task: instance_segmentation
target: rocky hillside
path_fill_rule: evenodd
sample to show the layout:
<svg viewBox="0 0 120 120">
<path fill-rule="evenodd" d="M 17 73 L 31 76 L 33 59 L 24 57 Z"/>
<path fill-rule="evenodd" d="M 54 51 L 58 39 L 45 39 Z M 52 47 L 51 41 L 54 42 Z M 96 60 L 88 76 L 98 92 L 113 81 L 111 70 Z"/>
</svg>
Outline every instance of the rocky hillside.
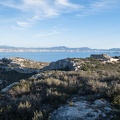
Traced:
<svg viewBox="0 0 120 120">
<path fill-rule="evenodd" d="M 50 64 L 49 63 L 41 62 L 37 62 L 30 60 L 22 58 L 17 58 L 19 57 L 13 58 L 14 57 L 10 58 L 2 58 L 0 61 L 0 90 L 6 86 L 7 86 L 15 82 L 17 82 L 21 80 L 22 79 L 26 79 L 39 72 L 40 70 L 41 69 L 46 66 Z"/>
<path fill-rule="evenodd" d="M 41 62 L 34 62 L 34 61 L 23 58 L 15 57 L 17 58 L 13 57 L 11 58 L 4 58 L 0 60 L 0 68 L 4 68 L 5 70 L 9 71 L 13 70 L 18 72 L 21 73 L 28 73 L 39 72 L 40 69 L 48 65 L 49 65 L 49 63 Z"/>
<path fill-rule="evenodd" d="M 0 78 L 1 78 L 0 84 L 2 83 L 2 79 L 6 77 L 10 77 L 17 81 L 11 82 L 7 88 L 5 87 L 1 90 L 0 97 L 0 120 L 29 120 L 71 120 L 81 120 L 79 119 L 86 120 L 119 120 L 120 116 L 120 61 L 112 62 L 106 62 L 100 61 L 96 59 L 90 58 L 83 59 L 79 58 L 69 58 L 61 60 L 55 62 L 43 64 L 41 62 L 36 64 L 42 64 L 40 67 L 35 68 L 29 67 L 34 70 L 37 69 L 37 73 L 21 73 L 12 69 L 7 70 L 6 68 L 1 68 Z M 12 73 L 6 74 L 6 73 L 11 71 L 15 73 L 10 76 Z M 10 67 L 11 62 L 5 64 Z M 21 78 L 17 79 L 18 72 Z M 29 76 L 22 78 L 24 74 Z M 25 67 L 25 64 L 21 64 L 23 68 Z M 11 81 L 13 79 L 8 79 Z M 33 62 L 34 67 L 35 63 Z M 19 59 L 21 61 L 19 62 L 23 61 Z"/>
<path fill-rule="evenodd" d="M 104 60 L 106 61 L 99 59 L 95 59 L 91 57 L 89 58 L 84 59 L 80 58 L 82 59 L 76 58 L 68 58 L 56 61 L 57 62 L 52 62 L 47 66 L 42 69 L 43 70 L 59 70 L 63 71 L 61 70 L 66 71 L 75 71 L 84 70 L 88 68 L 89 70 L 89 67 L 95 68 L 97 65 L 101 64 L 101 66 L 103 65 L 104 67 L 104 64 L 110 63 L 114 64 L 115 63 L 119 63 L 119 59 L 117 58 L 113 61 L 108 61 Z M 111 56 L 110 58 L 112 58 Z"/>
</svg>

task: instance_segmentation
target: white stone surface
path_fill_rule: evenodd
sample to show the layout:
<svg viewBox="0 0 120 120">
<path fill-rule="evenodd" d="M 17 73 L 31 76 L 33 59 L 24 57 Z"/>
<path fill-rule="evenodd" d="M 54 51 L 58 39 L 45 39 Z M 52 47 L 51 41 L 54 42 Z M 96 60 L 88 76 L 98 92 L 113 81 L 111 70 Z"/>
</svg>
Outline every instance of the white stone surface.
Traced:
<svg viewBox="0 0 120 120">
<path fill-rule="evenodd" d="M 95 102 L 91 103 L 87 101 L 81 100 L 80 101 L 74 102 L 73 101 L 73 106 L 67 105 L 61 107 L 57 110 L 54 111 L 51 116 L 50 120 L 103 120 L 108 119 L 107 116 L 108 118 L 107 112 L 108 114 L 108 110 L 109 108 L 109 113 L 113 110 L 109 107 L 107 105 L 106 101 L 96 100 Z M 100 104 L 101 108 L 99 106 Z M 103 107 L 106 106 L 105 108 Z"/>
<path fill-rule="evenodd" d="M 100 107 L 105 105 L 107 102 L 104 100 L 96 100 L 95 99 L 94 104 Z"/>
<path fill-rule="evenodd" d="M 13 83 L 1 90 L 1 92 L 7 92 L 10 88 L 19 83 L 20 82 L 15 82 Z"/>
</svg>

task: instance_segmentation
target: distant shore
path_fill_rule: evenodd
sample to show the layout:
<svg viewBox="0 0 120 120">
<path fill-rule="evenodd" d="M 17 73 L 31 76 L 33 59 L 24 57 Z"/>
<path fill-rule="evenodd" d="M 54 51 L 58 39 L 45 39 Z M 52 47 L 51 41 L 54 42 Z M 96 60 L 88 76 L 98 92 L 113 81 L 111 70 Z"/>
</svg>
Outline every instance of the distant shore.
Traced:
<svg viewBox="0 0 120 120">
<path fill-rule="evenodd" d="M 75 48 L 71 48 L 63 46 L 56 47 L 52 47 L 44 48 L 46 47 L 40 48 L 32 48 L 18 47 L 4 46 L 0 46 L 0 52 L 115 52 L 120 53 L 120 48 L 116 48 L 106 49 L 93 49 L 86 47 Z"/>
</svg>

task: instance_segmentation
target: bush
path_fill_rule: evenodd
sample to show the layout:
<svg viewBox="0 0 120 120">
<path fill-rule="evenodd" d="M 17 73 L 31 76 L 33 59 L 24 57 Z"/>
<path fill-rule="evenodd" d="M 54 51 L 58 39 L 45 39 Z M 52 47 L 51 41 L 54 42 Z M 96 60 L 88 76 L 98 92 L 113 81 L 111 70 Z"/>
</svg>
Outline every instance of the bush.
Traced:
<svg viewBox="0 0 120 120">
<path fill-rule="evenodd" d="M 43 113 L 41 111 L 37 111 L 37 109 L 34 113 L 34 118 L 33 116 L 32 120 L 43 120 Z"/>
<path fill-rule="evenodd" d="M 116 95 L 118 96 L 114 97 L 113 104 L 118 105 L 120 108 L 120 95 Z"/>
</svg>

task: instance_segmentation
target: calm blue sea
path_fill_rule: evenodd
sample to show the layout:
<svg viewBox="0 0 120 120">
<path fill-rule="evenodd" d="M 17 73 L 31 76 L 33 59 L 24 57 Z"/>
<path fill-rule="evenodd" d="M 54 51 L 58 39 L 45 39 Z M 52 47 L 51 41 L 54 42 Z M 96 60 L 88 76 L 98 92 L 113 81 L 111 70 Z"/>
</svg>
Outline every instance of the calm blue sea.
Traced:
<svg viewBox="0 0 120 120">
<path fill-rule="evenodd" d="M 36 61 L 47 62 L 51 62 L 62 59 L 70 57 L 68 58 L 84 58 L 88 57 L 92 54 L 100 54 L 104 52 L 2 52 L 0 54 L 0 59 L 6 57 L 20 57 L 33 60 Z M 103 53 L 107 54 L 111 56 L 120 56 L 120 53 L 115 53 L 105 52 Z"/>
</svg>

